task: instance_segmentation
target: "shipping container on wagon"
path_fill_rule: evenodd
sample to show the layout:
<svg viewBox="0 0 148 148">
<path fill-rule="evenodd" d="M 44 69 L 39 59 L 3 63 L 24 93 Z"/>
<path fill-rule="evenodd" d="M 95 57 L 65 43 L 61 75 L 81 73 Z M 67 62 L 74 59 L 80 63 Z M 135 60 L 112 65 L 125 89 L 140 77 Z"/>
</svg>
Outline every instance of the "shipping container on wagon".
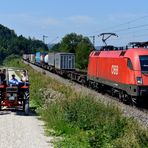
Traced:
<svg viewBox="0 0 148 148">
<path fill-rule="evenodd" d="M 36 63 L 40 63 L 40 52 L 36 52 L 35 57 L 35 61 Z"/>
<path fill-rule="evenodd" d="M 31 54 L 31 63 L 35 63 L 35 54 Z"/>
<path fill-rule="evenodd" d="M 53 66 L 54 68 L 55 64 L 55 53 L 54 52 L 50 52 L 49 54 L 48 52 L 48 64 L 49 66 Z"/>
<path fill-rule="evenodd" d="M 35 63 L 35 54 L 29 54 L 29 60 L 31 63 Z"/>
<path fill-rule="evenodd" d="M 44 63 L 47 64 L 48 64 L 48 54 L 46 54 L 44 58 Z"/>
<path fill-rule="evenodd" d="M 47 53 L 45 52 L 36 52 L 35 58 L 35 62 L 39 64 L 43 64 L 44 62 L 44 58 Z"/>
<path fill-rule="evenodd" d="M 23 59 L 25 60 L 29 60 L 29 55 L 27 54 L 23 54 Z"/>
<path fill-rule="evenodd" d="M 55 56 L 55 68 L 59 69 L 70 70 L 74 70 L 75 68 L 75 54 L 71 53 L 66 53 L 62 52 L 60 53 L 56 53 Z"/>
</svg>

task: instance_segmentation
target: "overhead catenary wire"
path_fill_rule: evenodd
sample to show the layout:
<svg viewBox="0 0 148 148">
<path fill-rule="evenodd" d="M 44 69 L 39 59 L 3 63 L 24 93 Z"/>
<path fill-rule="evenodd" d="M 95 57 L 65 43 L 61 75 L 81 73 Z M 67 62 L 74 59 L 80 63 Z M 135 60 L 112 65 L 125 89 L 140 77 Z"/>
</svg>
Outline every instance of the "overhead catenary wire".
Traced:
<svg viewBox="0 0 148 148">
<path fill-rule="evenodd" d="M 59 36 L 56 36 L 55 38 L 51 40 L 48 44 L 52 44 L 53 42 L 59 38 Z"/>
<path fill-rule="evenodd" d="M 148 17 L 148 15 L 144 15 L 146 16 L 139 17 L 135 19 L 128 21 L 124 23 L 119 24 L 109 27 L 102 28 L 101 30 L 98 30 L 91 33 L 89 34 L 93 34 L 102 32 L 104 30 L 109 30 L 114 28 L 118 28 L 124 25 L 128 25 L 135 22 Z"/>
<path fill-rule="evenodd" d="M 140 28 L 148 26 L 148 24 L 143 24 L 145 25 L 141 25 L 130 27 L 125 28 L 118 30 L 113 30 L 113 32 L 120 32 L 129 30 L 133 29 Z"/>
<path fill-rule="evenodd" d="M 147 27 L 148 27 L 148 23 L 143 24 L 139 24 L 140 23 L 142 22 L 139 20 L 143 20 L 145 21 L 144 19 L 148 17 L 148 15 L 144 15 L 146 16 L 139 17 L 135 19 L 128 21 L 127 22 L 116 25 L 110 27 L 106 27 L 106 30 L 102 29 L 99 31 L 96 31 L 91 34 L 92 35 L 87 35 L 88 37 L 91 36 L 96 36 L 101 33 L 103 32 L 107 32 L 107 31 L 111 32 L 115 32 L 115 33 L 119 34 L 119 39 L 118 37 L 116 40 L 121 40 L 121 38 L 125 40 L 127 40 L 127 36 L 129 39 L 130 37 L 132 41 L 133 40 L 136 38 L 139 38 L 143 36 L 147 36 L 146 35 L 146 31 L 144 34 L 145 35 L 141 34 L 138 34 L 142 32 L 143 29 L 144 31 L 148 30 Z M 123 38 L 123 36 L 120 36 L 121 33 L 122 34 L 124 33 L 125 34 Z M 136 23 L 138 20 L 138 23 L 139 25 L 136 25 L 135 21 Z M 131 25 L 134 23 L 135 26 Z M 105 31 L 100 31 L 102 30 L 103 30 Z M 113 39 L 114 41 L 113 37 L 111 40 Z M 146 38 L 145 40 L 147 40 Z M 127 25 L 129 26 L 126 26 Z M 125 27 L 122 27 L 123 26 Z M 114 29 L 115 28 L 117 29 Z"/>
</svg>

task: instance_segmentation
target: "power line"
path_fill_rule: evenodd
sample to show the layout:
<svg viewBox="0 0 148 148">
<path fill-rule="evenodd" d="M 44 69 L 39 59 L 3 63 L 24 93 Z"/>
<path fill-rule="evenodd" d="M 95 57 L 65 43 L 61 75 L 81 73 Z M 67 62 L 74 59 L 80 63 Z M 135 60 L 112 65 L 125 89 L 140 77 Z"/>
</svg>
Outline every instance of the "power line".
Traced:
<svg viewBox="0 0 148 148">
<path fill-rule="evenodd" d="M 143 16 L 136 19 L 134 19 L 130 21 L 128 21 L 124 23 L 122 23 L 118 25 L 112 26 L 114 27 L 108 27 L 110 28 L 108 29 L 113 28 L 119 27 L 125 25 L 129 25 L 129 24 L 137 21 L 145 18 L 148 17 L 148 15 L 144 16 Z"/>
<path fill-rule="evenodd" d="M 148 28 L 143 28 L 145 29 L 140 29 L 136 30 L 136 33 L 148 30 Z M 127 34 L 133 33 L 133 30 L 128 30 L 124 33 L 122 33 L 122 35 Z"/>
<path fill-rule="evenodd" d="M 143 24 L 145 25 L 140 25 L 132 27 L 130 27 L 118 30 L 114 30 L 113 32 L 120 32 L 129 30 L 134 29 L 140 28 L 148 26 L 148 24 Z"/>
<path fill-rule="evenodd" d="M 53 40 L 48 43 L 50 44 L 54 43 L 52 42 L 58 39 L 59 37 L 57 35 L 57 37 L 53 39 Z"/>
<path fill-rule="evenodd" d="M 114 26 L 108 27 L 101 29 L 102 30 L 107 30 L 111 29 L 116 28 L 118 27 L 119 29 L 119 27 L 124 25 L 128 25 L 135 22 L 139 20 L 141 20 L 148 17 L 148 15 L 146 15 L 132 20 L 130 21 L 128 21 L 124 23 L 119 24 Z M 92 34 L 93 34 L 101 32 L 103 32 L 98 30 L 91 33 Z"/>
</svg>

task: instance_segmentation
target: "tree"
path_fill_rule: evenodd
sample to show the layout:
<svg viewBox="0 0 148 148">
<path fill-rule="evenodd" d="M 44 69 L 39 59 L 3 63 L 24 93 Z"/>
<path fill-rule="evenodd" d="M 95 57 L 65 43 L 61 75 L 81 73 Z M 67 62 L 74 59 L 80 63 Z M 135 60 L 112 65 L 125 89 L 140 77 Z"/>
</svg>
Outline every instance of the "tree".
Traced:
<svg viewBox="0 0 148 148">
<path fill-rule="evenodd" d="M 77 35 L 76 33 L 72 33 L 67 35 L 62 39 L 62 40 L 60 48 L 60 51 L 62 51 L 74 53 L 76 52 L 76 48 L 79 42 L 82 42 L 80 41 L 84 38 L 83 37 L 82 35 Z"/>
<path fill-rule="evenodd" d="M 67 35 L 62 39 L 60 46 L 59 44 L 59 51 L 69 52 L 71 53 L 75 53 L 76 57 L 76 67 L 80 68 L 81 69 L 86 69 L 87 67 L 89 54 L 91 50 L 93 47 L 92 43 L 91 42 L 88 37 L 84 37 L 81 35 L 77 35 L 76 33 L 72 33 Z"/>
<path fill-rule="evenodd" d="M 93 46 L 92 45 L 90 42 L 91 41 L 87 38 L 83 38 L 83 40 L 77 45 L 76 52 L 76 66 L 80 69 L 86 69 L 88 64 L 89 55 Z"/>
</svg>

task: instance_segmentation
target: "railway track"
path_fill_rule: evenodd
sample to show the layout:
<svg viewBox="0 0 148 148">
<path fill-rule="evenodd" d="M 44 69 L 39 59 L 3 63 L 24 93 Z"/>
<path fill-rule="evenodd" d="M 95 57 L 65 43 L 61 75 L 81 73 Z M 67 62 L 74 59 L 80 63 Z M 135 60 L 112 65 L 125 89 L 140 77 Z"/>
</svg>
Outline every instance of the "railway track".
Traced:
<svg viewBox="0 0 148 148">
<path fill-rule="evenodd" d="M 69 79 L 64 79 L 64 78 L 60 76 L 50 72 L 47 70 L 41 68 L 37 66 L 32 64 L 25 61 L 23 62 L 27 64 L 28 64 L 34 69 L 40 72 L 46 73 L 46 75 L 50 76 L 50 77 L 59 81 L 64 84 L 73 88 L 77 91 L 85 95 L 90 95 L 96 98 L 96 100 L 100 100 L 100 101 L 105 103 L 106 104 L 112 104 L 119 107 L 122 111 L 124 116 L 136 119 L 141 125 L 147 128 L 148 128 L 148 112 L 147 108 L 142 108 L 140 107 L 138 108 L 134 106 L 134 107 L 123 103 L 118 101 L 117 97 L 113 97 L 111 96 L 107 93 L 103 94 L 98 92 L 93 89 L 83 86 L 75 82 L 71 81 L 67 80 Z"/>
</svg>

